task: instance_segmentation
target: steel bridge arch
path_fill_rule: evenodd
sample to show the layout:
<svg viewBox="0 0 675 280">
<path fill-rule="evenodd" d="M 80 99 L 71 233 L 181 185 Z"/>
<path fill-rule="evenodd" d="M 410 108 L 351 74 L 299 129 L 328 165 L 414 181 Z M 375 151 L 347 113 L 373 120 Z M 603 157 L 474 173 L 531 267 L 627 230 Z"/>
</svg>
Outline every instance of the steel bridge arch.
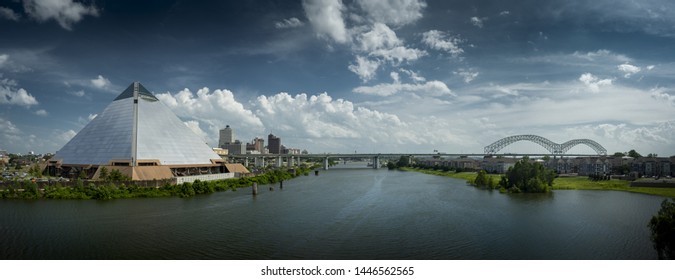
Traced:
<svg viewBox="0 0 675 280">
<path fill-rule="evenodd" d="M 500 139 L 484 148 L 484 154 L 495 154 L 500 150 L 509 145 L 519 141 L 531 141 L 543 147 L 553 154 L 563 154 L 570 150 L 573 147 L 580 144 L 585 144 L 591 148 L 600 155 L 606 155 L 606 149 L 596 142 L 589 139 L 574 139 L 561 144 L 553 142 L 546 138 L 536 135 L 515 135 Z"/>
</svg>

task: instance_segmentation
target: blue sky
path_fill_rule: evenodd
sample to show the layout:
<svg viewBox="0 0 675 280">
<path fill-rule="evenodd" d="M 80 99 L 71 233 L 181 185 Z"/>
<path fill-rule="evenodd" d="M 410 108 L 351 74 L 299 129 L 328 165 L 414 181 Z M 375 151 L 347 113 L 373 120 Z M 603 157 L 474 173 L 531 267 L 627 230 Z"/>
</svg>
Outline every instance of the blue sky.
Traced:
<svg viewBox="0 0 675 280">
<path fill-rule="evenodd" d="M 675 155 L 675 24 L 673 1 L 598 0 L 594 1 L 431 1 L 409 0 L 371 1 L 135 1 L 9 0 L 0 2 L 0 150 L 18 153 L 57 151 L 133 81 L 140 81 L 210 145 L 217 144 L 217 130 L 228 124 L 234 128 L 236 138 L 246 142 L 273 133 L 281 137 L 284 145 L 316 152 L 417 152 L 480 153 L 486 145 L 509 135 L 537 134 L 559 143 L 578 138 L 589 138 L 605 146 L 610 153 L 635 149 L 643 154 Z M 545 152 L 534 144 L 520 143 L 507 147 L 507 152 Z M 571 152 L 593 152 L 589 147 L 577 146 Z"/>
</svg>

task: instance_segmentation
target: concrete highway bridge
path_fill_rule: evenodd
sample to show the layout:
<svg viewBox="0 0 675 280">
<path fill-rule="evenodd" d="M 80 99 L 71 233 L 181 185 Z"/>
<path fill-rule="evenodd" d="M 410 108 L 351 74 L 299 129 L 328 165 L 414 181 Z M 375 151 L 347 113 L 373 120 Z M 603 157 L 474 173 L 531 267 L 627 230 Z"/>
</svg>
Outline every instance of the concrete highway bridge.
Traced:
<svg viewBox="0 0 675 280">
<path fill-rule="evenodd" d="M 516 135 L 503 138 L 489 145 L 484 148 L 484 153 L 477 154 L 417 153 L 382 153 L 344 154 L 340 153 L 334 154 L 330 153 L 318 154 L 247 154 L 222 156 L 226 159 L 243 161 L 245 166 L 249 166 L 251 159 L 256 166 L 266 166 L 266 163 L 272 160 L 278 168 L 285 164 L 290 167 L 302 161 L 321 159 L 323 160 L 323 168 L 328 169 L 330 159 L 337 159 L 341 160 L 352 159 L 370 159 L 372 163 L 372 168 L 379 169 L 381 160 L 397 160 L 404 156 L 408 156 L 420 158 L 436 157 L 437 158 L 482 158 L 486 156 L 521 157 L 527 156 L 532 157 L 554 156 L 579 157 L 606 155 L 606 149 L 598 143 L 589 139 L 575 139 L 559 144 L 540 136 L 534 135 Z M 506 153 L 498 154 L 497 152 L 501 150 L 507 146 L 520 141 L 529 141 L 544 147 L 550 153 Z M 585 145 L 594 150 L 597 154 L 566 154 L 570 149 L 577 145 Z"/>
</svg>

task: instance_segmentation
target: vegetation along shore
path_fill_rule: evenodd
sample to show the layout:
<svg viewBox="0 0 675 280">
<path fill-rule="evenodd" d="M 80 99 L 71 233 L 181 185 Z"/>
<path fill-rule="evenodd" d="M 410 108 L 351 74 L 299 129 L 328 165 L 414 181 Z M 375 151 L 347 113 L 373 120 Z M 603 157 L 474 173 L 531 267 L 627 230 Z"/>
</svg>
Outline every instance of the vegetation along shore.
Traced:
<svg viewBox="0 0 675 280">
<path fill-rule="evenodd" d="M 630 181 L 620 180 L 594 181 L 586 177 L 557 177 L 553 182 L 550 190 L 607 190 L 622 191 L 662 196 L 675 198 L 675 188 L 636 187 L 630 187 Z M 401 167 L 400 170 L 405 171 L 413 171 L 428 174 L 448 177 L 470 181 L 474 180 L 477 176 L 478 172 L 463 172 L 447 171 L 408 167 Z M 486 174 L 495 181 L 499 182 L 501 178 L 501 174 Z"/>
<path fill-rule="evenodd" d="M 0 199 L 87 199 L 108 200 L 112 199 L 131 198 L 174 197 L 190 197 L 198 195 L 230 190 L 235 191 L 240 188 L 251 187 L 254 182 L 260 185 L 272 184 L 302 175 L 309 175 L 312 167 L 300 167 L 295 170 L 278 169 L 265 172 L 256 176 L 214 181 L 196 181 L 192 183 L 186 183 L 173 185 L 168 183 L 158 187 L 141 187 L 133 184 L 133 181 L 119 181 L 89 182 L 78 179 L 73 187 L 66 187 L 57 182 L 52 186 L 47 186 L 39 189 L 36 183 L 28 180 L 9 182 L 4 190 L 0 190 Z"/>
</svg>

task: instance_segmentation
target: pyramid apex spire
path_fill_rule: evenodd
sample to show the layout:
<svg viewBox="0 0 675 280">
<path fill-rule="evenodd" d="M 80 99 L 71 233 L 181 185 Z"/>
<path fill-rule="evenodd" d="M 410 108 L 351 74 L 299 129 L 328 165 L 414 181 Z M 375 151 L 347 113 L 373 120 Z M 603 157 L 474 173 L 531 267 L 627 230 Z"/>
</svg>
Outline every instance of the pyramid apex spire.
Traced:
<svg viewBox="0 0 675 280">
<path fill-rule="evenodd" d="M 157 98 L 139 82 L 135 81 L 136 82 L 133 82 L 119 95 L 113 100 L 119 100 L 129 98 L 136 96 L 140 97 L 143 96 L 147 97 L 153 100 L 157 100 Z"/>
</svg>

